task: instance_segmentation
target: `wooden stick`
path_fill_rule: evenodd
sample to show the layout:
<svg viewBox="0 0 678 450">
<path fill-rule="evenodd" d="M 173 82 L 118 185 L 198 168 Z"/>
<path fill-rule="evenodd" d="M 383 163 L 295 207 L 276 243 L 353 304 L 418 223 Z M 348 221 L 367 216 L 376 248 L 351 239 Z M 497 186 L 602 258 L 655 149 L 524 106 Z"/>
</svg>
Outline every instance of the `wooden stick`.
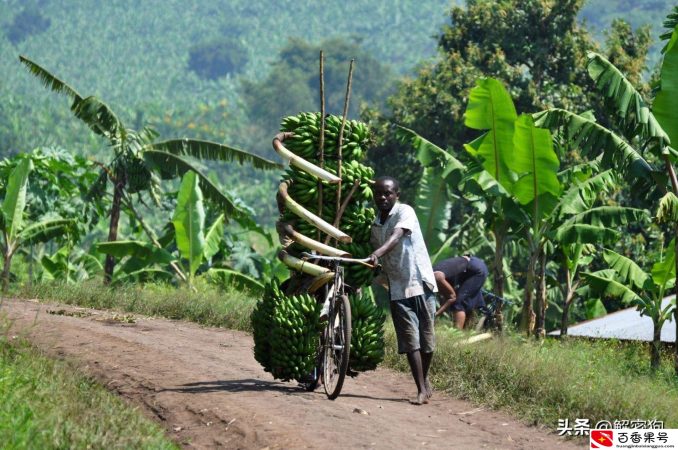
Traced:
<svg viewBox="0 0 678 450">
<path fill-rule="evenodd" d="M 351 189 L 340 208 L 336 215 L 333 227 L 338 227 L 339 223 L 348 204 L 352 198 L 356 191 L 359 185 L 359 180 L 355 180 L 353 185 Z M 328 244 L 330 237 L 328 236 L 325 241 L 325 244 Z"/>
<path fill-rule="evenodd" d="M 352 59 L 350 63 L 347 84 L 342 121 L 339 133 L 337 147 L 337 175 L 341 180 L 342 172 L 342 148 L 343 134 L 347 117 L 352 83 L 352 77 L 355 59 Z M 339 216 L 341 201 L 341 181 L 340 181 L 337 188 L 336 199 L 336 215 Z"/>
<path fill-rule="evenodd" d="M 325 121 L 325 105 L 324 82 L 324 54 L 321 49 L 319 59 L 319 69 L 320 101 L 320 111 L 321 117 L 319 143 L 319 153 L 318 157 L 319 161 L 319 167 L 324 168 L 324 143 Z M 318 180 L 317 188 L 318 192 L 318 216 L 322 217 L 323 207 L 323 188 L 322 181 Z M 320 240 L 321 236 L 320 230 L 318 230 L 317 239 Z"/>
</svg>

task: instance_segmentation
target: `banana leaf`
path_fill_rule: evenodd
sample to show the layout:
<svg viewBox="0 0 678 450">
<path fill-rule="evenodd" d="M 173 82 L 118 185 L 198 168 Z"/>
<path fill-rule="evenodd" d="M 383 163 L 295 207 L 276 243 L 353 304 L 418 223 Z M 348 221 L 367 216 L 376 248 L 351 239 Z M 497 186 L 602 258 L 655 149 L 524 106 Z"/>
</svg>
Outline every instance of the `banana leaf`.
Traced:
<svg viewBox="0 0 678 450">
<path fill-rule="evenodd" d="M 666 180 L 659 180 L 660 176 L 645 159 L 642 154 L 621 137 L 599 124 L 594 120 L 557 107 L 533 114 L 536 126 L 554 130 L 563 129 L 566 137 L 570 142 L 570 146 L 579 148 L 583 155 L 596 158 L 602 154 L 601 163 L 606 167 L 619 171 L 633 179 L 638 179 L 645 182 L 644 188 L 655 184 L 664 185 Z"/>
<path fill-rule="evenodd" d="M 589 273 L 585 272 L 581 274 L 586 280 L 590 289 L 595 292 L 604 297 L 606 296 L 620 298 L 623 303 L 628 304 L 634 304 L 642 299 L 641 297 L 628 287 L 613 278 L 609 278 L 605 276 L 594 273 Z"/>
<path fill-rule="evenodd" d="M 417 188 L 415 206 L 415 211 L 420 219 L 422 232 L 428 249 L 434 251 L 440 248 L 446 237 L 444 231 L 447 229 L 450 205 L 450 188 L 456 188 L 462 180 L 466 167 L 449 153 L 419 135 L 411 129 L 399 126 L 397 132 L 401 140 L 410 144 L 415 148 L 417 158 L 424 168 L 420 183 Z"/>
<path fill-rule="evenodd" d="M 205 248 L 204 226 L 205 216 L 202 193 L 198 184 L 198 176 L 193 172 L 188 172 L 183 177 L 177 198 L 177 203 L 172 222 L 174 226 L 177 246 L 183 259 L 188 261 L 190 275 L 193 276 L 202 262 Z"/>
<path fill-rule="evenodd" d="M 678 147 L 678 44 L 678 26 L 674 30 L 671 38 L 664 52 L 660 78 L 660 89 L 656 96 L 653 105 L 653 112 L 657 119 L 668 136 L 674 148 Z"/>
<path fill-rule="evenodd" d="M 143 153 L 144 160 L 154 169 L 158 171 L 163 178 L 170 179 L 182 176 L 188 172 L 194 172 L 198 175 L 200 188 L 205 198 L 215 204 L 223 210 L 228 221 L 232 216 L 241 217 L 249 217 L 249 214 L 241 208 L 226 194 L 221 192 L 220 189 L 192 164 L 178 156 L 167 152 L 154 150 L 145 150 Z"/>
<path fill-rule="evenodd" d="M 68 219 L 52 219 L 31 224 L 22 230 L 18 237 L 22 244 L 33 243 L 46 242 L 54 238 L 62 235 L 68 232 L 69 228 L 75 225 L 75 221 Z"/>
<path fill-rule="evenodd" d="M 219 251 L 219 246 L 223 238 L 223 230 L 224 216 L 222 213 L 215 221 L 207 232 L 205 236 L 204 258 L 208 260 L 213 256 Z"/>
<path fill-rule="evenodd" d="M 175 259 L 167 250 L 159 248 L 146 242 L 127 240 L 126 241 L 100 242 L 94 245 L 97 252 L 114 256 L 118 258 L 128 257 L 136 258 L 148 265 L 153 264 L 167 264 L 171 262 Z"/>
<path fill-rule="evenodd" d="M 663 259 L 654 264 L 651 271 L 653 283 L 663 291 L 670 288 L 675 284 L 676 268 L 675 237 L 664 249 Z"/>
<path fill-rule="evenodd" d="M 514 151 L 513 157 L 507 162 L 510 169 L 517 173 L 520 177 L 513 187 L 512 192 L 521 204 L 525 205 L 533 201 L 537 201 L 541 195 L 548 193 L 557 198 L 560 194 L 560 183 L 557 176 L 559 165 L 559 160 L 553 148 L 551 135 L 548 130 L 535 127 L 532 117 L 528 115 L 522 115 L 515 121 L 515 132 L 513 137 Z"/>
<path fill-rule="evenodd" d="M 477 81 L 475 87 L 470 91 L 468 104 L 465 114 L 465 125 L 470 128 L 488 132 L 469 144 L 464 145 L 468 152 L 482 161 L 484 167 L 506 190 L 510 191 L 514 180 L 510 170 L 509 162 L 514 152 L 514 125 L 517 118 L 515 107 L 511 98 L 502 83 L 492 78 L 482 78 Z"/>
<path fill-rule="evenodd" d="M 33 162 L 29 159 L 24 159 L 11 171 L 7 185 L 5 197 L 2 203 L 1 209 L 4 220 L 5 231 L 8 241 L 5 245 L 11 246 L 22 227 L 23 214 L 26 204 L 26 196 L 29 172 L 33 169 Z"/>
<path fill-rule="evenodd" d="M 228 269 L 218 269 L 212 268 L 207 271 L 204 276 L 210 283 L 218 285 L 224 288 L 235 288 L 241 290 L 245 289 L 249 291 L 255 296 L 263 294 L 264 290 L 264 285 L 258 281 L 251 277 L 236 271 Z"/>
<path fill-rule="evenodd" d="M 282 165 L 239 149 L 209 141 L 189 139 L 175 139 L 150 144 L 144 147 L 142 151 L 152 150 L 166 152 L 176 156 L 188 156 L 200 159 L 234 162 L 241 164 L 247 163 L 256 169 L 269 170 L 275 170 L 282 169 Z"/>
<path fill-rule="evenodd" d="M 648 288 L 648 283 L 651 281 L 649 275 L 638 266 L 633 260 L 608 249 L 605 249 L 603 256 L 610 268 L 615 270 L 617 274 L 617 279 L 620 282 L 640 290 Z"/>
</svg>

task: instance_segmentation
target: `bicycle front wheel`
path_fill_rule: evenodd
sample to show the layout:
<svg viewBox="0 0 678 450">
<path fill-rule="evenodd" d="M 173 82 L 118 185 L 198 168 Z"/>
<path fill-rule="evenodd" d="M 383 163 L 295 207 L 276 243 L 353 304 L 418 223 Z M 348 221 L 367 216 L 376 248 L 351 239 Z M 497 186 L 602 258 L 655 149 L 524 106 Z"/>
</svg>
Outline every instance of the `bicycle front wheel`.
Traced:
<svg viewBox="0 0 678 450">
<path fill-rule="evenodd" d="M 323 378 L 324 388 L 328 398 L 332 400 L 336 399 L 341 391 L 349 363 L 351 335 L 351 311 L 348 296 L 342 295 L 335 298 L 335 303 L 328 319 L 325 335 Z"/>
</svg>

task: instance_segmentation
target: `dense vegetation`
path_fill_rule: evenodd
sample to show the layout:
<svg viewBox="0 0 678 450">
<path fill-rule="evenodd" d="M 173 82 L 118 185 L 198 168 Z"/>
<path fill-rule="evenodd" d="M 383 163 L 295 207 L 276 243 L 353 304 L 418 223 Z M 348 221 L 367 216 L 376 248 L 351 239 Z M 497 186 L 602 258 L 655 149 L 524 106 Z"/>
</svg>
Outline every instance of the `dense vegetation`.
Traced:
<svg viewBox="0 0 678 450">
<path fill-rule="evenodd" d="M 207 283 L 258 292 L 270 281 L 285 278 L 270 231 L 276 214 L 274 188 L 279 166 L 268 160 L 269 142 L 284 115 L 318 110 L 318 52 L 324 49 L 328 113 L 340 112 L 348 60 L 358 60 L 349 116 L 361 115 L 373 128 L 368 156 L 377 174 L 395 175 L 402 181 L 403 199 L 416 207 L 432 259 L 472 252 L 489 262 L 493 292 L 515 300 L 515 308 L 507 308 L 506 329 L 539 339 L 556 326 L 566 335 L 569 323 L 632 305 L 651 318 L 655 327 L 648 376 L 674 388 L 664 369 L 658 331 L 666 320 L 678 320 L 675 302 L 663 309 L 661 299 L 675 291 L 678 220 L 678 180 L 676 174 L 678 131 L 678 11 L 661 2 L 647 3 L 648 26 L 617 20 L 602 24 L 610 10 L 593 16 L 581 0 L 471 0 L 447 10 L 434 2 L 353 2 L 337 7 L 278 2 L 275 9 L 241 2 L 201 2 L 187 9 L 182 2 L 123 2 L 62 5 L 46 1 L 0 3 L 0 22 L 8 31 L 0 40 L 2 55 L 27 55 L 0 60 L 0 150 L 8 157 L 0 163 L 0 238 L 3 290 L 54 280 L 75 287 L 60 293 L 78 295 L 80 282 L 126 285 L 136 310 L 244 328 L 240 299 L 214 306 L 214 296 L 187 309 L 195 291 Z M 507 354 L 489 346 L 455 367 L 462 372 L 470 367 L 499 375 L 476 387 L 503 390 L 507 379 L 526 384 L 560 371 L 530 345 L 520 369 L 500 374 Z M 563 383 L 534 402 L 557 402 L 559 394 L 576 411 L 581 398 L 569 391 L 580 370 L 588 370 L 582 362 Z M 171 300 L 141 292 L 135 285 L 152 281 L 178 288 Z M 619 416 L 620 410 L 583 410 L 592 417 Z M 95 306 L 120 306 L 110 294 L 102 295 Z M 94 22 L 100 32 L 82 36 L 83 27 Z M 589 16 L 601 29 L 591 30 L 579 20 Z M 440 384 L 449 387 L 450 372 L 440 369 Z M 308 148 L 317 135 L 296 136 Z M 514 401 L 510 396 L 491 400 L 500 405 Z"/>
</svg>

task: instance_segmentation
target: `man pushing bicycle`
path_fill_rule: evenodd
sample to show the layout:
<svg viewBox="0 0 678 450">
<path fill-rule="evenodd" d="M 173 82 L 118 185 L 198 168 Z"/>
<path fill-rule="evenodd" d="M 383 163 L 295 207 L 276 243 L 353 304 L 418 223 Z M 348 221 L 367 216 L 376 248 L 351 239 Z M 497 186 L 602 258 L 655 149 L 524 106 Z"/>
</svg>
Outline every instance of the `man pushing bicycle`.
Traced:
<svg viewBox="0 0 678 450">
<path fill-rule="evenodd" d="M 369 258 L 372 264 L 382 264 L 382 272 L 389 290 L 390 307 L 397 338 L 399 354 L 405 353 L 418 390 L 417 397 L 410 402 L 419 405 L 427 403 L 432 394 L 428 373 L 435 345 L 434 316 L 436 309 L 435 301 L 437 289 L 432 267 L 417 218 L 413 209 L 409 206 L 398 202 L 400 194 L 398 181 L 391 177 L 381 177 L 376 180 L 374 188 L 374 200 L 378 210 L 377 216 L 371 230 L 371 242 L 375 249 Z"/>
</svg>

